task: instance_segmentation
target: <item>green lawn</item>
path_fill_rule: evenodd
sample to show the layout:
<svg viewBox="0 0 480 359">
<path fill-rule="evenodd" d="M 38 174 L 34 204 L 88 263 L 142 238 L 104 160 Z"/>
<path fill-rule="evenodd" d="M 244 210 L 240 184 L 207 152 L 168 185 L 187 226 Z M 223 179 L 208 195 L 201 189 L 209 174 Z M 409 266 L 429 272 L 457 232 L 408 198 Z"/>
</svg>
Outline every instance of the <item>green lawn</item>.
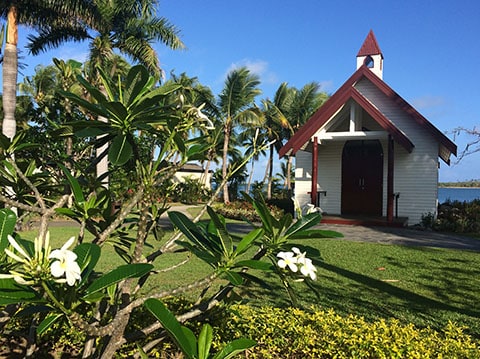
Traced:
<svg viewBox="0 0 480 359">
<path fill-rule="evenodd" d="M 304 286 L 296 286 L 304 303 L 314 303 L 324 308 L 334 308 L 337 313 L 347 315 L 351 313 L 363 316 L 369 321 L 381 317 L 392 317 L 421 326 L 429 325 L 436 328 L 444 326 L 449 320 L 469 327 L 472 334 L 480 339 L 480 253 L 467 251 L 361 243 L 338 240 L 303 241 L 319 249 L 323 258 L 318 270 L 318 277 L 315 287 L 319 294 L 319 299 Z M 286 297 L 277 296 L 280 289 L 277 285 L 274 290 L 267 292 L 257 287 L 252 295 L 256 297 L 255 303 L 274 302 L 279 305 L 287 304 Z"/>
<path fill-rule="evenodd" d="M 363 316 L 368 320 L 374 320 L 381 317 L 395 317 L 404 322 L 411 322 L 418 326 L 431 326 L 437 329 L 452 321 L 471 328 L 467 331 L 480 339 L 480 253 L 468 251 L 362 243 L 331 239 L 326 240 L 307 240 L 302 242 L 318 249 L 322 256 L 323 262 L 318 265 L 318 278 L 315 284 L 319 297 L 301 283 L 294 283 L 303 305 L 313 304 L 325 308 L 334 308 L 336 312 L 343 315 L 354 314 Z M 188 263 L 173 271 L 162 272 L 151 280 L 146 290 L 160 290 L 174 288 L 178 285 L 190 283 L 197 278 L 201 278 L 209 272 L 209 266 L 193 257 Z M 282 287 L 275 277 L 266 275 L 265 279 L 270 285 L 272 289 L 265 289 L 255 285 L 238 291 L 244 300 L 254 305 L 268 304 L 281 306 L 288 305 L 288 300 Z M 75 228 L 65 228 L 51 227 L 52 246 L 59 246 L 71 236 L 76 234 Z M 157 269 L 164 269 L 188 257 L 186 252 L 162 255 L 156 264 Z M 106 246 L 102 253 L 100 268 L 105 271 L 119 260 L 110 246 Z M 22 233 L 24 238 L 33 238 L 36 233 L 31 231 Z M 152 247 L 156 247 L 160 244 L 151 240 Z"/>
</svg>

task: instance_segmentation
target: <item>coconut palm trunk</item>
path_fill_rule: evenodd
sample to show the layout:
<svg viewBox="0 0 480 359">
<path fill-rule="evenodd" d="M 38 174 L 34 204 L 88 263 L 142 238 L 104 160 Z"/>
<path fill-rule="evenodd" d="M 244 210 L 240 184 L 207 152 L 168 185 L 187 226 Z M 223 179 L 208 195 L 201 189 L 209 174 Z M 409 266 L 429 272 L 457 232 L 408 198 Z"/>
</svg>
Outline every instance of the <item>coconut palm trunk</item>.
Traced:
<svg viewBox="0 0 480 359">
<path fill-rule="evenodd" d="M 230 137 L 231 129 L 231 127 L 229 119 L 227 119 L 227 124 L 225 125 L 224 134 L 223 154 L 222 173 L 222 180 L 226 178 L 227 178 L 228 158 L 228 149 Z M 223 199 L 225 204 L 229 204 L 230 203 L 228 190 L 228 185 L 226 181 L 223 186 Z"/>
<path fill-rule="evenodd" d="M 96 166 L 96 170 L 97 178 L 101 177 L 101 183 L 105 188 L 109 188 L 109 182 L 108 169 L 109 165 L 108 156 L 104 155 L 99 161 Z M 108 151 L 109 146 L 108 142 L 96 149 L 96 155 L 98 159 L 104 152 Z M 108 122 L 107 118 L 100 116 L 99 115 L 98 120 L 104 122 Z"/>
<path fill-rule="evenodd" d="M 18 67 L 18 59 L 17 50 L 18 38 L 17 15 L 17 10 L 15 6 L 11 6 L 8 13 L 7 30 L 7 36 L 4 55 L 3 66 L 3 105 L 4 115 L 2 127 L 2 133 L 6 136 L 11 139 L 15 136 L 16 132 L 15 107 L 16 107 L 16 90 Z"/>
<path fill-rule="evenodd" d="M 254 158 L 252 158 L 251 163 L 251 168 L 249 176 L 248 181 L 245 192 L 248 194 L 250 193 L 251 182 L 252 182 L 254 171 L 254 165 L 255 161 Z"/>
<path fill-rule="evenodd" d="M 270 146 L 269 160 L 268 169 L 268 173 L 267 192 L 267 199 L 271 199 L 272 197 L 272 192 L 273 172 L 273 162 L 274 150 L 274 146 L 272 143 Z"/>
</svg>

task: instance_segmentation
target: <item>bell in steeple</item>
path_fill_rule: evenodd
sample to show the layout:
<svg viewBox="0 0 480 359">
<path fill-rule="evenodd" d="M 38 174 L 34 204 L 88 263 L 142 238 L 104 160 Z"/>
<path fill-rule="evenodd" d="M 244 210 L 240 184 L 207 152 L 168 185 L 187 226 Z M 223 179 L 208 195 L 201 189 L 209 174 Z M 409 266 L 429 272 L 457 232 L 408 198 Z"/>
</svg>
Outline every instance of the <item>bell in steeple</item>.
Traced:
<svg viewBox="0 0 480 359">
<path fill-rule="evenodd" d="M 357 55 L 357 71 L 361 66 L 366 65 L 374 73 L 380 78 L 383 79 L 383 55 L 380 49 L 374 34 L 371 29 Z"/>
</svg>

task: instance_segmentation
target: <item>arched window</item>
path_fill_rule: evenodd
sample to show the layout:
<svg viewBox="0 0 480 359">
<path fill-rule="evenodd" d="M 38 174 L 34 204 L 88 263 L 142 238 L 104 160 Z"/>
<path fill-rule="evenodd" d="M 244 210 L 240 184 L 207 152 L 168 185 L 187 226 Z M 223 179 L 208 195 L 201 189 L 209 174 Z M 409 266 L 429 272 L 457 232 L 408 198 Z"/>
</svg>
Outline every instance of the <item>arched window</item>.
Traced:
<svg viewBox="0 0 480 359">
<path fill-rule="evenodd" d="M 374 61 L 372 57 L 371 56 L 367 56 L 365 59 L 364 64 L 369 68 L 373 68 L 374 66 Z"/>
</svg>

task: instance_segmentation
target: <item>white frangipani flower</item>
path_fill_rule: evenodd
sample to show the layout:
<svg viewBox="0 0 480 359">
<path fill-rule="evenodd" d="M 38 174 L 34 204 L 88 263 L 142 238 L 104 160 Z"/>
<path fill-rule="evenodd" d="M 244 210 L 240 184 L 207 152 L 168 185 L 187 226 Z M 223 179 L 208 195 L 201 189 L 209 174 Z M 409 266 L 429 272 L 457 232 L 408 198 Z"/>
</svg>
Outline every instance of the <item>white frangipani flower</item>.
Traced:
<svg viewBox="0 0 480 359">
<path fill-rule="evenodd" d="M 49 259 L 58 259 L 51 264 L 51 273 L 54 277 L 59 278 L 65 275 L 66 281 L 69 286 L 73 286 L 77 280 L 81 280 L 81 271 L 79 266 L 77 262 L 76 263 L 77 256 L 74 252 L 68 249 L 73 243 L 76 237 L 71 237 L 60 249 L 54 250 L 49 254 Z"/>
<path fill-rule="evenodd" d="M 278 252 L 277 257 L 281 258 L 278 262 L 278 266 L 283 269 L 284 269 L 288 266 L 289 269 L 293 272 L 297 272 L 298 268 L 296 264 L 297 262 L 297 258 L 295 257 L 293 252 Z"/>
<path fill-rule="evenodd" d="M 203 113 L 202 110 L 205 105 L 205 103 L 202 104 L 202 105 L 197 108 L 196 109 L 198 118 L 207 123 L 206 128 L 206 129 L 211 130 L 215 129 L 215 127 L 213 123 L 208 116 Z"/>
<path fill-rule="evenodd" d="M 291 271 L 295 273 L 299 270 L 301 274 L 305 277 L 309 277 L 313 280 L 316 280 L 317 276 L 316 272 L 317 270 L 313 264 L 312 260 L 306 257 L 306 252 L 301 252 L 299 248 L 293 246 L 291 252 L 278 252 L 277 257 L 281 258 L 277 263 L 280 268 L 284 269 L 288 267 Z"/>
<path fill-rule="evenodd" d="M 316 268 L 313 264 L 311 259 L 307 258 L 306 257 L 300 269 L 301 273 L 306 277 L 310 276 L 309 277 L 313 280 L 316 280 L 317 275 L 316 274 L 317 269 Z"/>
<path fill-rule="evenodd" d="M 5 253 L 16 261 L 21 262 L 27 263 L 31 261 L 31 258 L 26 252 L 16 241 L 11 235 L 8 235 L 7 238 L 9 242 L 12 246 L 19 254 L 23 256 L 23 258 L 20 257 L 8 249 L 5 249 Z"/>
</svg>

